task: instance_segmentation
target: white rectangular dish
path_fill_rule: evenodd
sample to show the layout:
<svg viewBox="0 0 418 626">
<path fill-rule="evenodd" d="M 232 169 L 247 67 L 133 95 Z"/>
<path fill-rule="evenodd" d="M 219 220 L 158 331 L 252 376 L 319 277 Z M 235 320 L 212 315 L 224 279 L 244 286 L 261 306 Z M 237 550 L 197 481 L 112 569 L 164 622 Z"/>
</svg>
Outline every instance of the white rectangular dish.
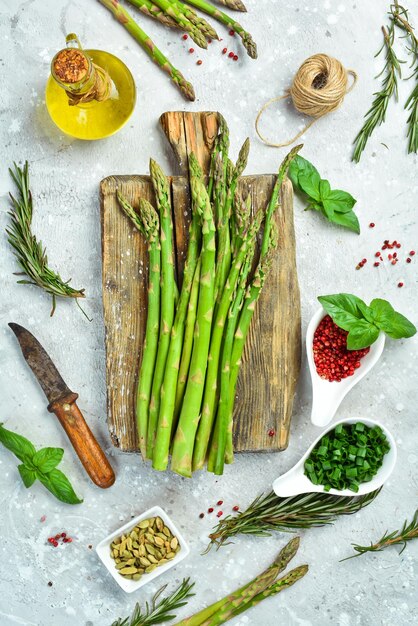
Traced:
<svg viewBox="0 0 418 626">
<path fill-rule="evenodd" d="M 175 566 L 189 555 L 190 550 L 185 540 L 174 523 L 164 510 L 158 506 L 154 506 L 146 511 L 142 514 L 132 519 L 102 540 L 96 547 L 96 553 L 114 579 L 125 592 L 130 593 L 135 591 Z M 171 561 L 164 564 L 149 573 L 142 576 L 140 580 L 136 581 L 125 578 L 119 573 L 115 566 L 115 562 L 110 554 L 110 545 L 116 538 L 132 530 L 142 520 L 159 516 L 165 524 L 179 541 L 180 549 L 176 555 Z"/>
</svg>

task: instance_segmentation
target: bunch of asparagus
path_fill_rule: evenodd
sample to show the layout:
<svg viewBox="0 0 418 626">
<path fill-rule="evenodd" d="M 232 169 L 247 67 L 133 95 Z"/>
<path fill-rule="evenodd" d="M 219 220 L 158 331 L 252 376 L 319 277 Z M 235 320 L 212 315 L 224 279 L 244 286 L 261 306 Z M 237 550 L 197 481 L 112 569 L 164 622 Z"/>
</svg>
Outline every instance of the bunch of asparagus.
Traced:
<svg viewBox="0 0 418 626">
<path fill-rule="evenodd" d="M 280 203 L 280 190 L 289 165 L 301 146 L 294 148 L 282 163 L 268 206 L 252 215 L 250 195 L 245 200 L 238 191 L 239 178 L 245 169 L 249 151 L 249 140 L 244 141 L 235 166 L 228 156 L 229 132 L 224 119 L 220 116 L 219 131 L 214 144 L 207 186 L 197 159 L 191 153 L 189 163 L 192 219 L 190 225 L 188 247 L 180 294 L 175 281 L 172 217 L 169 182 L 157 163 L 151 159 L 150 172 L 158 210 L 141 198 L 138 214 L 119 192 L 118 197 L 122 208 L 145 237 L 149 245 L 149 287 L 146 335 L 139 375 L 136 411 L 140 450 L 144 459 L 151 459 L 154 469 L 164 471 L 167 467 L 171 450 L 171 470 L 190 478 L 193 470 L 202 469 L 207 461 L 208 470 L 219 475 L 223 473 L 224 464 L 233 462 L 233 412 L 237 381 L 245 343 L 258 298 L 265 283 L 277 243 L 277 229 L 274 215 Z M 257 253 L 256 239 L 263 223 L 260 252 Z"/>
<path fill-rule="evenodd" d="M 308 565 L 302 565 L 295 568 L 281 578 L 277 578 L 280 573 L 285 570 L 289 562 L 295 555 L 299 546 L 299 538 L 295 537 L 281 551 L 275 561 L 261 574 L 249 583 L 229 595 L 192 616 L 177 623 L 176 626 L 217 626 L 239 615 L 269 597 L 273 596 L 291 586 L 303 577 L 308 571 Z"/>
<path fill-rule="evenodd" d="M 236 33 L 242 40 L 243 44 L 251 58 L 257 58 L 257 47 L 251 36 L 238 22 L 206 0 L 186 0 L 185 4 L 179 0 L 127 0 L 144 14 L 158 21 L 166 26 L 177 28 L 187 33 L 198 46 L 207 49 L 208 40 L 219 39 L 217 32 L 206 20 L 198 15 L 194 9 L 199 9 Z M 196 98 L 192 84 L 184 78 L 183 74 L 173 65 L 118 0 L 99 0 L 138 42 L 151 59 L 165 71 L 173 82 L 182 92 L 185 97 L 192 101 Z M 241 0 L 221 0 L 221 3 L 233 9 L 241 11 L 246 10 Z"/>
</svg>

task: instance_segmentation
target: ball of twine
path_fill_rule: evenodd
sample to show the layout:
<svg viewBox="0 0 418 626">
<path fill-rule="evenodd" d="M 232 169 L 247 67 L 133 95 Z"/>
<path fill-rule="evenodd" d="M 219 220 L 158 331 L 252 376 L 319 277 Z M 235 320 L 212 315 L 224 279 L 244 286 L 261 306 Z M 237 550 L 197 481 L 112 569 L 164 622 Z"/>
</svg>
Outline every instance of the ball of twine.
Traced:
<svg viewBox="0 0 418 626">
<path fill-rule="evenodd" d="M 339 60 L 324 54 L 316 54 L 305 60 L 296 74 L 291 87 L 283 96 L 272 98 L 262 107 L 257 116 L 255 125 L 257 134 L 263 142 L 272 147 L 282 147 L 290 145 L 306 132 L 308 128 L 320 118 L 339 108 L 343 102 L 345 96 L 354 86 L 357 80 L 357 75 L 352 69 L 346 70 Z M 297 111 L 313 118 L 297 135 L 287 142 L 279 143 L 274 143 L 262 135 L 259 129 L 259 121 L 264 111 L 273 103 L 289 97 L 290 96 Z M 351 86 L 347 88 L 349 74 L 354 78 Z"/>
</svg>

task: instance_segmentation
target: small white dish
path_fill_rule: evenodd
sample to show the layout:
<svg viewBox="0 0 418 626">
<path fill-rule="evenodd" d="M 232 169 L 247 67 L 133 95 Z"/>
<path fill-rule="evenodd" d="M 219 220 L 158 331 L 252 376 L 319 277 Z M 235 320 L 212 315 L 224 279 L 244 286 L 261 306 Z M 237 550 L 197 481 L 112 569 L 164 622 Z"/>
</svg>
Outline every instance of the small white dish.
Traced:
<svg viewBox="0 0 418 626">
<path fill-rule="evenodd" d="M 378 361 L 383 351 L 385 343 L 385 336 L 382 331 L 375 343 L 371 345 L 369 353 L 361 359 L 361 366 L 357 369 L 353 375 L 343 379 L 339 382 L 331 382 L 320 377 L 317 372 L 314 360 L 313 351 L 313 344 L 314 334 L 320 322 L 327 314 L 325 310 L 321 307 L 314 315 L 309 323 L 306 335 L 306 349 L 312 384 L 312 391 L 313 395 L 311 417 L 311 421 L 315 426 L 324 427 L 331 422 L 339 406 L 346 395 L 361 379 L 365 377 Z"/>
<path fill-rule="evenodd" d="M 171 519 L 161 507 L 155 506 L 146 511 L 142 514 L 132 519 L 127 523 L 109 535 L 96 546 L 96 552 L 100 559 L 106 567 L 109 572 L 124 591 L 130 593 L 135 591 L 175 566 L 189 555 L 190 550 L 186 542 L 176 526 Z M 180 549 L 174 558 L 169 562 L 157 568 L 148 574 L 144 574 L 139 581 L 134 581 L 130 579 L 125 579 L 118 571 L 115 566 L 115 562 L 110 555 L 110 546 L 113 540 L 126 532 L 131 530 L 142 520 L 159 516 L 174 535 L 178 538 Z"/>
<path fill-rule="evenodd" d="M 379 422 L 367 418 L 355 417 L 340 420 L 319 435 L 296 465 L 287 472 L 275 480 L 273 484 L 273 489 L 278 497 L 290 497 L 304 493 L 319 492 L 342 496 L 361 496 L 377 489 L 383 485 L 392 473 L 396 463 L 397 457 L 397 449 L 395 441 L 389 430 Z M 333 430 L 338 424 L 352 424 L 357 422 L 361 422 L 370 427 L 379 426 L 383 431 L 390 445 L 390 449 L 384 456 L 382 465 L 375 476 L 371 481 L 360 484 L 359 489 L 357 493 L 348 489 L 342 490 L 337 490 L 332 488 L 327 492 L 324 491 L 323 485 L 314 485 L 304 473 L 304 463 L 313 449 L 318 443 L 324 435 Z"/>
</svg>

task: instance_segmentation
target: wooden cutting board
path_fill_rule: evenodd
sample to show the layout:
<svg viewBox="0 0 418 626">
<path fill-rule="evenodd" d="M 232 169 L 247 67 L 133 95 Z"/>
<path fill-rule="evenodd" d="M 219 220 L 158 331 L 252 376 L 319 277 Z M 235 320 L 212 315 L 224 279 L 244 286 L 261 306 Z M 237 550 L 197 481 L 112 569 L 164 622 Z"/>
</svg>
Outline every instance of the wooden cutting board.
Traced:
<svg viewBox="0 0 418 626">
<path fill-rule="evenodd" d="M 235 414 L 234 447 L 236 451 L 277 451 L 287 448 L 294 395 L 300 368 L 301 343 L 300 302 L 295 255 L 295 239 L 293 221 L 293 194 L 291 182 L 286 181 L 283 187 L 281 206 L 277 216 L 280 238 L 279 246 L 267 284 L 258 303 L 249 334 L 238 384 Z M 119 208 L 115 194 L 117 188 L 136 207 L 141 196 L 154 202 L 152 187 L 148 175 L 109 176 L 101 182 L 102 270 L 104 317 L 105 324 L 108 425 L 113 444 L 124 451 L 137 451 L 138 447 L 134 413 L 137 374 L 145 331 L 147 304 L 147 249 L 142 237 Z M 162 115 L 160 123 L 178 159 L 183 176 L 173 177 L 171 181 L 177 272 L 181 277 L 186 250 L 189 219 L 189 202 L 187 172 L 188 154 L 193 150 L 206 173 L 218 123 L 218 114 L 211 112 L 194 113 L 170 112 Z M 254 209 L 266 206 L 275 180 L 275 175 L 244 176 L 240 186 L 244 194 L 251 193 Z M 284 155 L 274 154 L 277 161 Z"/>
</svg>

